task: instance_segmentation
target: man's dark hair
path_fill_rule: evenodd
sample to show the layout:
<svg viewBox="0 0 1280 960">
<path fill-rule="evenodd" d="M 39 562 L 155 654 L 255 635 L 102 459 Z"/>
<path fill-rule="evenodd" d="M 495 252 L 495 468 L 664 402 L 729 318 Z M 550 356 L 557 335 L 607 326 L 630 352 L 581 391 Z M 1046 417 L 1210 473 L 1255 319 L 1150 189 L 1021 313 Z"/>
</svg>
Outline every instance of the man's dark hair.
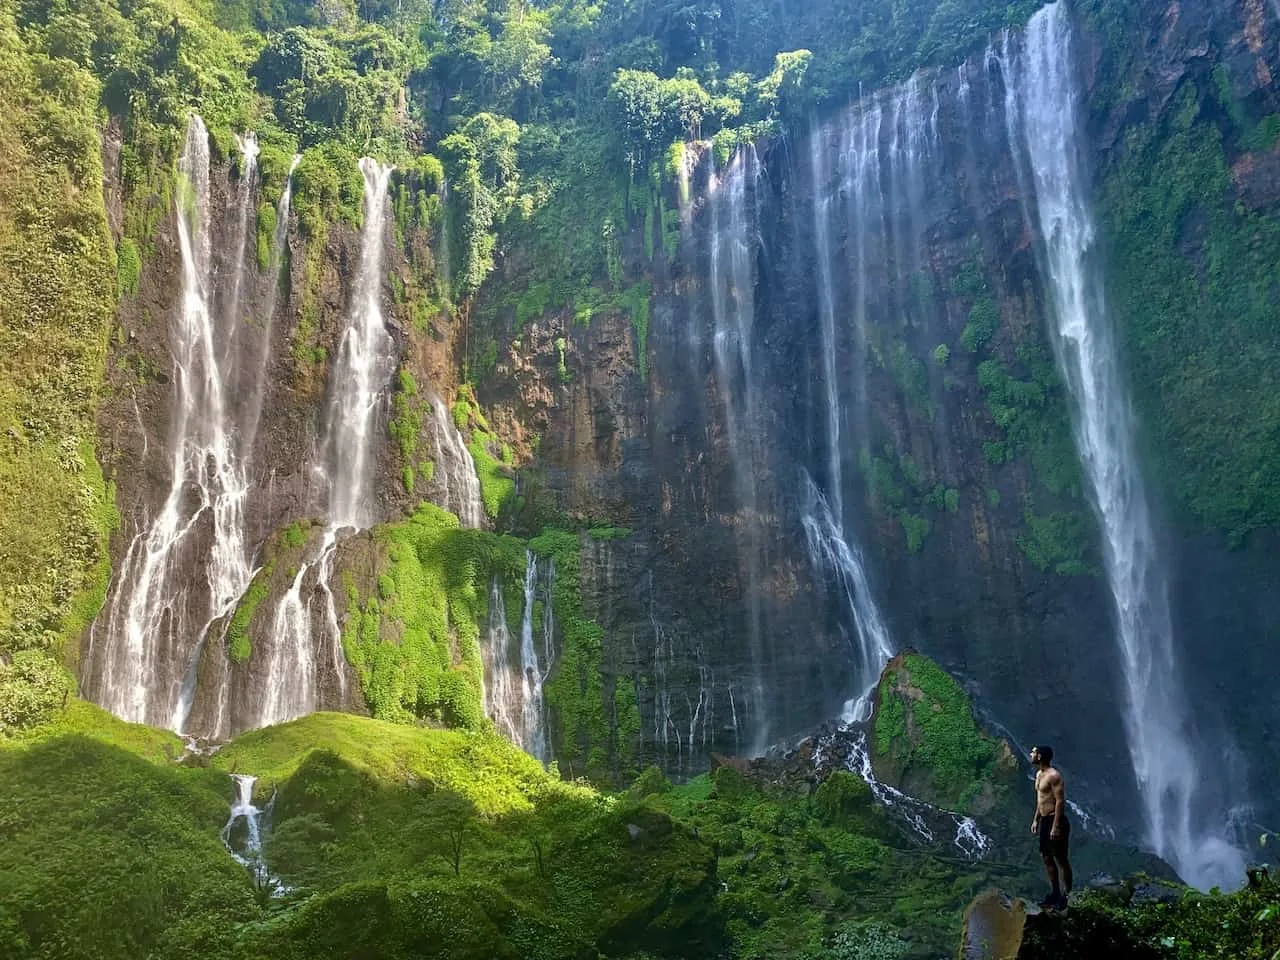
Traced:
<svg viewBox="0 0 1280 960">
<path fill-rule="evenodd" d="M 1038 745 L 1035 749 L 1039 754 L 1042 761 L 1047 764 L 1051 764 L 1054 754 L 1053 747 L 1046 745 Z"/>
</svg>

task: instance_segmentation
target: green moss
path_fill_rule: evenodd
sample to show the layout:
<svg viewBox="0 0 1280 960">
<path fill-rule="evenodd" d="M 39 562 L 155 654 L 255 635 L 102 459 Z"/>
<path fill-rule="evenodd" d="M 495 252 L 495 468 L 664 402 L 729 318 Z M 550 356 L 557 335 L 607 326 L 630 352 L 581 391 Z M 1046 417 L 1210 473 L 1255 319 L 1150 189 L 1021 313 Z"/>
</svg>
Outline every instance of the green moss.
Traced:
<svg viewBox="0 0 1280 960">
<path fill-rule="evenodd" d="M 139 285 L 142 266 L 141 256 L 136 243 L 132 238 L 126 236 L 121 238 L 117 245 L 117 290 L 120 297 L 137 294 Z"/>
<path fill-rule="evenodd" d="M 406 490 L 413 493 L 412 464 L 417 451 L 417 445 L 423 422 L 422 404 L 418 397 L 417 385 L 410 371 L 402 368 L 397 377 L 397 389 L 392 400 L 392 416 L 388 428 L 409 478 L 405 482 Z"/>
<path fill-rule="evenodd" d="M 626 289 L 619 297 L 620 306 L 630 313 L 635 340 L 637 369 L 642 380 L 647 379 L 648 367 L 647 345 L 650 313 L 650 285 L 646 282 L 641 282 Z"/>
<path fill-rule="evenodd" d="M 611 783 L 631 774 L 635 763 L 640 720 L 636 690 L 631 678 L 619 673 L 603 660 L 603 632 L 598 624 L 584 614 L 579 591 L 580 540 L 577 533 L 549 528 L 528 543 L 537 556 L 554 560 L 555 574 L 552 603 L 563 646 L 557 663 L 544 688 L 555 743 L 559 744 L 558 759 L 563 770 Z"/>
<path fill-rule="evenodd" d="M 96 705 L 72 696 L 43 724 L 16 731 L 10 730 L 10 737 L 0 736 L 0 757 L 4 748 L 31 744 L 66 735 L 74 735 L 122 749 L 160 764 L 170 764 L 184 751 L 181 738 L 169 731 L 121 720 Z"/>
<path fill-rule="evenodd" d="M 226 639 L 228 654 L 231 660 L 237 663 L 246 663 L 252 657 L 252 644 L 248 629 L 258 608 L 268 593 L 268 587 L 275 565 L 269 562 L 254 578 L 238 604 L 227 628 Z M 290 526 L 286 531 L 282 538 L 288 544 Z"/>
<path fill-rule="evenodd" d="M 5 842 L 0 847 L 0 910 L 5 952 L 24 957 L 92 957 L 98 960 L 127 960 L 142 956 L 230 958 L 237 925 L 260 917 L 246 870 L 228 856 L 218 836 L 228 813 L 228 779 L 218 772 L 177 766 L 169 759 L 156 764 L 108 742 L 94 730 L 0 751 L 0 805 L 6 811 Z M 98 711 L 91 721 L 113 730 L 126 726 Z M 91 717 L 91 709 L 75 719 L 78 724 Z M 165 735 L 174 748 L 177 738 Z"/>
<path fill-rule="evenodd" d="M 269 269 L 273 253 L 275 232 L 277 227 L 277 212 L 273 205 L 264 201 L 258 205 L 256 220 L 256 257 L 258 269 L 264 272 Z"/>
<path fill-rule="evenodd" d="M 910 652 L 885 671 L 877 691 L 874 743 L 878 756 L 889 763 L 898 781 L 911 776 L 913 783 L 929 783 L 928 798 L 951 809 L 964 809 L 984 785 L 996 781 L 1005 769 L 997 742 L 982 732 L 975 719 L 967 696 L 956 681 L 929 659 Z"/>
<path fill-rule="evenodd" d="M 566 365 L 566 354 L 567 341 L 562 337 L 556 339 L 555 344 L 557 352 L 557 370 L 559 379 L 561 383 L 568 383 L 572 379 Z"/>
<path fill-rule="evenodd" d="M 1224 99 L 1207 78 L 1182 85 L 1159 120 L 1129 127 L 1122 148 L 1102 178 L 1100 208 L 1108 298 L 1123 353 L 1129 361 L 1136 402 L 1155 457 L 1149 475 L 1169 492 L 1188 522 L 1223 531 L 1230 540 L 1240 543 L 1251 531 L 1280 522 L 1280 454 L 1274 440 L 1280 424 L 1280 390 L 1273 388 L 1280 334 L 1273 322 L 1280 256 L 1280 216 L 1265 210 L 1250 210 L 1241 201 L 1230 169 L 1240 151 L 1274 124 L 1263 117 L 1255 129 L 1242 101 L 1228 90 Z"/>
<path fill-rule="evenodd" d="M 995 300 L 983 287 L 984 291 L 970 309 L 967 322 L 961 334 L 961 344 L 968 353 L 976 353 L 984 349 L 1000 325 L 1000 315 L 999 308 Z"/>
<path fill-rule="evenodd" d="M 606 541 L 618 539 L 624 539 L 631 536 L 632 532 L 631 528 L 608 526 L 590 527 L 587 532 L 592 539 L 599 541 Z"/>
<path fill-rule="evenodd" d="M 360 677 L 366 701 L 374 716 L 399 722 L 428 719 L 468 729 L 485 725 L 480 703 L 482 672 L 479 638 L 487 610 L 489 580 L 496 575 L 518 579 L 515 568 L 523 569 L 523 555 L 517 541 L 477 531 L 462 531 L 455 516 L 426 502 L 405 522 L 378 527 L 374 535 L 383 553 L 373 595 L 363 597 L 349 574 L 346 581 L 347 615 L 343 633 L 344 654 Z"/>
<path fill-rule="evenodd" d="M 900 510 L 897 516 L 905 537 L 908 553 L 918 553 L 921 549 L 931 530 L 931 523 L 928 518 L 904 510 Z"/>
<path fill-rule="evenodd" d="M 468 449 L 472 456 L 481 488 L 481 494 L 487 516 L 497 518 L 506 503 L 513 499 L 515 492 L 515 483 L 508 468 L 490 453 L 486 439 L 488 435 L 478 432 L 473 433 L 472 439 L 468 444 Z"/>
<path fill-rule="evenodd" d="M 1062 575 L 1095 574 L 1099 572 L 1090 559 L 1089 540 L 1094 531 L 1077 511 L 1038 515 L 1029 510 L 1024 513 L 1025 532 L 1017 538 L 1018 547 L 1039 570 L 1049 570 Z"/>
<path fill-rule="evenodd" d="M 104 539 L 114 520 L 112 494 L 94 460 L 95 416 L 116 300 L 122 291 L 136 292 L 141 258 L 138 244 L 113 245 L 103 200 L 99 106 L 102 89 L 78 43 L 92 41 L 92 22 L 64 17 L 48 28 L 49 10 L 24 13 L 21 33 L 12 8 L 0 12 L 0 103 L 0 155 L 5 158 L 0 184 L 0 241 L 7 266 L 0 273 L 0 433 L 6 445 L 0 459 L 0 641 L 0 660 L 20 650 L 41 650 L 56 660 L 74 661 L 78 635 L 100 604 L 109 569 Z M 32 696 L 45 686 L 32 660 L 29 680 L 11 676 L 11 684 L 28 684 Z"/>
</svg>

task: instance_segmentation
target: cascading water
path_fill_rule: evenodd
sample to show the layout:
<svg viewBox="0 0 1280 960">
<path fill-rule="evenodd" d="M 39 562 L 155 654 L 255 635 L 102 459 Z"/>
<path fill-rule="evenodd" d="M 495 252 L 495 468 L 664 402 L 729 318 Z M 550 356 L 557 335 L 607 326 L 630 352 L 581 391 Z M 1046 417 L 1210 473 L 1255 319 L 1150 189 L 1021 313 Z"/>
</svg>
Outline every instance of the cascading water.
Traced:
<svg viewBox="0 0 1280 960">
<path fill-rule="evenodd" d="M 369 466 L 379 406 L 385 402 L 387 385 L 395 367 L 395 345 L 385 325 L 381 305 L 386 218 L 391 167 L 366 157 L 358 161 L 364 180 L 364 217 L 360 261 L 354 281 L 349 324 L 342 337 L 332 378 L 324 447 L 328 461 L 329 497 L 328 518 L 332 526 L 362 529 L 374 523 Z"/>
<path fill-rule="evenodd" d="M 856 640 L 854 648 L 856 695 L 846 703 L 842 719 L 846 722 L 864 721 L 869 718 L 870 701 L 867 695 L 877 682 L 885 666 L 893 655 L 893 644 L 870 588 L 861 552 L 856 543 L 848 542 L 821 493 L 811 479 L 805 476 L 808 508 L 802 518 L 811 562 L 817 570 L 829 570 L 835 578 L 853 623 Z"/>
<path fill-rule="evenodd" d="M 1205 814 L 1224 815 L 1222 798 L 1207 796 L 1219 779 L 1209 772 L 1209 759 L 1192 741 L 1190 717 L 1178 673 L 1167 587 L 1156 553 L 1152 520 L 1136 455 L 1131 407 L 1123 384 L 1099 276 L 1088 267 L 1095 235 L 1086 198 L 1076 114 L 1079 96 L 1073 63 L 1072 33 L 1066 10 L 1060 0 L 1037 11 L 1028 25 L 1020 57 L 1006 57 L 1010 142 L 1025 143 L 1049 289 L 1055 354 L 1072 401 L 1074 434 L 1105 540 L 1105 566 L 1116 608 L 1116 634 L 1124 670 L 1126 731 L 1151 845 L 1189 881 L 1200 887 L 1239 885 L 1243 875 L 1243 857 L 1210 827 Z"/>
<path fill-rule="evenodd" d="M 836 364 L 838 346 L 835 321 L 835 291 L 831 234 L 831 208 L 834 200 L 827 187 L 831 178 L 827 162 L 828 154 L 822 137 L 810 136 L 811 173 L 814 186 L 814 225 L 819 281 L 818 299 L 822 334 L 823 369 L 825 385 L 828 471 L 827 482 L 837 524 L 843 516 L 843 498 L 841 432 L 843 413 Z"/>
<path fill-rule="evenodd" d="M 326 529 L 316 556 L 301 564 L 276 611 L 263 680 L 266 693 L 252 727 L 291 720 L 317 709 L 322 651 L 339 687 L 339 699 L 345 698 L 346 669 L 334 596 L 329 586 L 339 534 L 345 529 L 365 529 L 374 523 L 370 467 L 378 411 L 383 404 L 395 363 L 394 343 L 385 326 L 381 305 L 386 216 L 391 167 L 363 157 L 359 163 L 364 180 L 364 217 L 359 268 L 354 280 L 348 325 L 341 339 L 331 381 L 328 414 L 321 448 L 326 455 L 325 475 L 329 492 Z"/>
<path fill-rule="evenodd" d="M 235 427 L 227 386 L 232 383 L 248 214 L 252 204 L 258 146 L 251 134 L 241 139 L 243 164 L 240 185 L 233 199 L 233 240 L 228 246 L 226 296 L 216 305 L 214 294 L 215 261 L 210 210 L 209 134 L 199 116 L 192 116 L 179 162 L 180 185 L 176 216 L 182 263 L 183 292 L 180 308 L 172 324 L 176 398 L 171 425 L 170 488 L 160 512 L 149 523 L 143 518 L 127 551 L 104 618 L 102 643 L 96 644 L 96 625 L 88 654 L 88 690 L 97 701 L 124 719 L 181 729 L 190 705 L 190 678 L 210 625 L 232 609 L 252 577 L 244 527 L 244 503 L 248 488 L 245 439 Z M 181 574 L 194 564 L 206 571 L 206 591 Z"/>
<path fill-rule="evenodd" d="M 765 708 L 760 590 L 762 558 L 758 532 L 759 512 L 756 472 L 758 467 L 754 439 L 758 424 L 758 385 L 754 382 L 752 329 L 754 321 L 754 251 L 758 242 L 756 209 L 748 206 L 748 196 L 755 200 L 755 181 L 761 170 L 753 147 L 737 150 L 723 176 L 713 174 L 711 186 L 712 235 L 710 242 L 710 280 L 714 330 L 713 341 L 715 369 L 724 405 L 725 419 L 740 509 L 746 514 L 741 546 L 746 576 L 748 637 L 753 669 L 752 688 L 753 753 L 762 753 L 768 742 L 768 724 Z"/>
<path fill-rule="evenodd" d="M 271 255 L 267 270 L 268 280 L 267 296 L 262 312 L 263 332 L 256 377 L 246 419 L 245 433 L 250 438 L 256 438 L 261 415 L 267 379 L 266 375 L 270 353 L 271 334 L 280 285 L 280 274 L 286 248 L 291 208 L 294 173 L 301 159 L 301 155 L 295 154 L 292 158 L 284 186 L 276 210 L 276 225 L 273 235 Z"/>
<path fill-rule="evenodd" d="M 484 520 L 484 506 L 474 461 L 444 402 L 437 396 L 432 401 L 432 419 L 435 460 L 435 480 L 441 492 L 441 506 L 457 515 L 462 527 L 474 529 L 482 527 Z"/>
<path fill-rule="evenodd" d="M 511 660 L 513 641 L 507 621 L 506 606 L 501 581 L 495 576 L 490 586 L 486 631 L 486 682 L 484 688 L 484 709 L 499 731 L 514 743 L 522 743 L 517 687 L 514 678 L 515 667 Z"/>
<path fill-rule="evenodd" d="M 221 832 L 222 843 L 235 860 L 250 870 L 256 886 L 269 889 L 276 895 L 284 892 L 283 884 L 271 877 L 262 854 L 262 811 L 253 804 L 252 795 L 257 777 L 245 775 L 232 775 L 236 790 L 236 797 L 232 804 L 229 817 Z"/>
<path fill-rule="evenodd" d="M 812 179 L 814 245 L 819 266 L 817 300 L 819 305 L 826 428 L 826 493 L 805 473 L 805 506 L 802 519 L 811 566 L 834 577 L 852 624 L 855 692 L 843 711 L 845 720 L 865 719 L 858 710 L 893 652 L 891 639 L 872 595 L 862 552 L 845 522 L 843 479 L 845 422 L 854 424 L 848 441 L 869 447 L 867 366 L 876 342 L 871 287 L 894 277 L 900 317 L 915 294 L 912 289 L 920 232 L 920 213 L 927 191 L 928 161 L 937 154 L 938 97 L 920 75 L 884 95 L 850 109 L 829 128 L 815 131 L 810 140 L 810 174 Z M 841 220 L 847 227 L 848 292 L 854 308 L 851 331 L 836 328 L 835 305 L 842 290 L 834 269 L 833 229 Z M 836 361 L 839 346 L 850 333 L 852 337 L 852 390 L 844 392 Z M 850 393 L 854 414 L 848 419 L 843 394 Z"/>
<path fill-rule="evenodd" d="M 526 571 L 524 589 L 524 605 L 521 634 L 521 710 L 522 744 L 527 752 L 544 762 L 548 759 L 547 741 L 544 721 L 542 687 L 545 678 L 540 667 L 538 654 L 534 641 L 534 612 L 538 579 L 538 558 L 529 551 L 526 558 Z"/>
<path fill-rule="evenodd" d="M 268 288 L 263 310 L 263 322 L 256 375 L 243 419 L 241 434 L 241 472 L 247 481 L 254 442 L 260 422 L 270 350 L 272 325 L 279 287 L 278 277 L 288 236 L 288 228 L 293 185 L 293 174 L 300 160 L 300 155 L 294 155 L 276 210 L 276 222 L 268 271 Z M 217 672 L 217 706 L 213 721 L 206 732 L 215 737 L 229 734 L 230 663 L 222 657 L 214 668 Z M 197 653 L 188 669 L 181 696 L 179 729 L 185 729 L 190 716 L 201 665 L 201 657 Z M 252 570 L 249 577 L 257 576 L 258 570 Z M 229 621 L 223 621 L 223 630 Z"/>
<path fill-rule="evenodd" d="M 554 616 L 551 612 L 551 593 L 554 582 L 554 562 L 548 559 L 541 568 L 537 556 L 530 551 L 526 555 L 521 633 L 517 662 L 512 655 L 517 652 L 507 623 L 505 601 L 500 582 L 495 578 L 490 589 L 487 641 L 488 681 L 485 688 L 485 710 L 499 730 L 528 753 L 544 763 L 550 760 L 543 701 L 542 688 L 552 661 Z M 546 582 L 542 625 L 544 641 L 543 656 L 539 656 L 535 638 L 535 609 L 539 601 L 538 590 L 540 578 Z"/>
</svg>

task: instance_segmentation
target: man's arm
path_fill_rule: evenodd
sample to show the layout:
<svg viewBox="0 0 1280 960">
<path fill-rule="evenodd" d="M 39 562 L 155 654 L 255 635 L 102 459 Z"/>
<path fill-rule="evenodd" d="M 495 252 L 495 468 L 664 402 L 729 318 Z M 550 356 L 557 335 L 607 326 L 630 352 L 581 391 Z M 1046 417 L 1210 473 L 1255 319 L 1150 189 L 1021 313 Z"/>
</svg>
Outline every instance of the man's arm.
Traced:
<svg viewBox="0 0 1280 960">
<path fill-rule="evenodd" d="M 1039 810 L 1039 796 L 1038 773 L 1035 784 L 1035 795 L 1033 817 L 1031 824 L 1030 831 L 1033 834 L 1037 833 L 1039 828 L 1040 815 Z"/>
<path fill-rule="evenodd" d="M 1060 774 L 1055 777 L 1052 785 L 1052 789 L 1055 806 L 1054 811 L 1054 822 L 1051 831 L 1051 837 L 1059 836 L 1065 810 L 1065 788 L 1063 779 Z"/>
</svg>

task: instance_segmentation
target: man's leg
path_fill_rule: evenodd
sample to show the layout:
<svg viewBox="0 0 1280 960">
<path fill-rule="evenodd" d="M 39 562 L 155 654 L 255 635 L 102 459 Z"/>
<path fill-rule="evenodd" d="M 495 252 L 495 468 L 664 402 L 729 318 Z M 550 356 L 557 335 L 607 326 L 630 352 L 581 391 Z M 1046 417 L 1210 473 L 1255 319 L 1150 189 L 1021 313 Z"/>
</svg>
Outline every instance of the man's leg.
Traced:
<svg viewBox="0 0 1280 960">
<path fill-rule="evenodd" d="M 1059 882 L 1059 872 L 1058 867 L 1053 856 L 1049 854 L 1043 854 L 1042 858 L 1045 865 L 1047 875 L 1051 885 L 1051 892 L 1049 900 L 1057 900 L 1061 895 L 1061 890 Z"/>
<path fill-rule="evenodd" d="M 1058 870 L 1061 875 L 1064 904 L 1066 895 L 1069 895 L 1073 887 L 1073 879 L 1072 870 L 1069 860 L 1069 848 L 1070 826 L 1068 821 L 1063 826 L 1062 832 L 1055 845 L 1054 856 Z"/>
</svg>

